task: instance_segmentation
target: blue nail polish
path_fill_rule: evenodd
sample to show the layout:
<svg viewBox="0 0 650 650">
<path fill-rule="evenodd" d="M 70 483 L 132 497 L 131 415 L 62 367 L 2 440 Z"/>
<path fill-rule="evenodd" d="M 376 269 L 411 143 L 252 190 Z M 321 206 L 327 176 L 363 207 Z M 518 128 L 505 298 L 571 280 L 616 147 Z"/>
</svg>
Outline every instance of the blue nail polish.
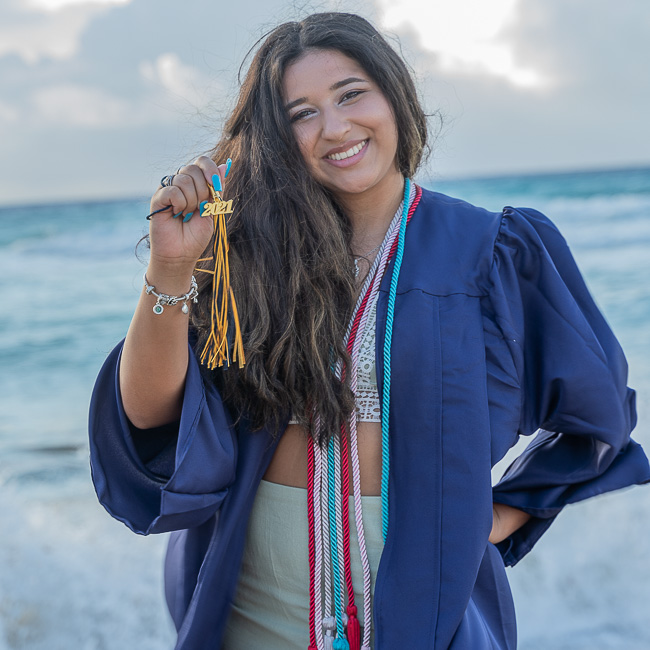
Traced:
<svg viewBox="0 0 650 650">
<path fill-rule="evenodd" d="M 204 210 L 205 212 L 205 207 L 208 203 L 208 201 L 204 201 L 200 203 L 199 210 L 199 216 L 203 216 Z"/>
<path fill-rule="evenodd" d="M 189 221 L 191 218 L 193 214 L 193 212 L 190 212 L 184 217 L 183 221 L 184 223 Z"/>
<path fill-rule="evenodd" d="M 215 191 L 222 191 L 222 187 L 221 180 L 219 174 L 214 174 L 212 178 L 213 188 L 214 186 Z"/>
<path fill-rule="evenodd" d="M 226 169 L 224 178 L 227 178 L 228 175 L 232 164 L 232 160 L 229 158 L 228 157 L 226 164 Z"/>
<path fill-rule="evenodd" d="M 177 214 L 173 215 L 174 220 L 175 219 L 182 215 L 183 213 L 182 211 Z"/>
</svg>

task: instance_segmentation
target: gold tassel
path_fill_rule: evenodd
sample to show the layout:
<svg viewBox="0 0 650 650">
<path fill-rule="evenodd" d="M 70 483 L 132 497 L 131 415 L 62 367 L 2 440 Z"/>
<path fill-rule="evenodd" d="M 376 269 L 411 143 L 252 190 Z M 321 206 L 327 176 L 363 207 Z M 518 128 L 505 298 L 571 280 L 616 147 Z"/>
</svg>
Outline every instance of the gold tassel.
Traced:
<svg viewBox="0 0 650 650">
<path fill-rule="evenodd" d="M 213 201 L 201 203 L 201 217 L 212 216 L 214 223 L 214 239 L 213 254 L 211 258 L 201 258 L 198 262 L 213 261 L 213 269 L 195 269 L 198 271 L 212 274 L 212 297 L 210 333 L 199 360 L 211 370 L 224 365 L 229 366 L 231 362 L 227 339 L 229 304 L 231 309 L 235 333 L 233 348 L 232 361 L 237 363 L 241 369 L 245 363 L 243 343 L 236 304 L 230 283 L 228 259 L 229 244 L 227 240 L 226 215 L 232 213 L 232 200 L 224 201 L 220 192 L 210 186 Z"/>
</svg>

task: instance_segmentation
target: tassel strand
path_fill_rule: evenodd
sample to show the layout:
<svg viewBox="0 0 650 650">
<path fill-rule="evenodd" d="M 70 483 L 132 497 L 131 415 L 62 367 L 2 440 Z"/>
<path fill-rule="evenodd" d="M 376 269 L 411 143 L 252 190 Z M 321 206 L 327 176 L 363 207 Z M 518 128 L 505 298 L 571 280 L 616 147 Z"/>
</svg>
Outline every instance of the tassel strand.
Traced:
<svg viewBox="0 0 650 650">
<path fill-rule="evenodd" d="M 202 216 L 212 216 L 214 224 L 213 250 L 211 258 L 201 258 L 198 262 L 213 262 L 213 269 L 196 268 L 199 272 L 210 273 L 213 277 L 212 283 L 211 320 L 210 332 L 199 360 L 210 369 L 230 365 L 231 359 L 227 338 L 230 312 L 235 332 L 232 356 L 232 362 L 237 362 L 241 369 L 245 363 L 243 342 L 235 299 L 230 284 L 228 257 L 229 246 L 227 238 L 227 215 L 232 213 L 232 200 L 223 202 L 221 193 L 210 186 L 213 202 L 203 204 Z"/>
</svg>

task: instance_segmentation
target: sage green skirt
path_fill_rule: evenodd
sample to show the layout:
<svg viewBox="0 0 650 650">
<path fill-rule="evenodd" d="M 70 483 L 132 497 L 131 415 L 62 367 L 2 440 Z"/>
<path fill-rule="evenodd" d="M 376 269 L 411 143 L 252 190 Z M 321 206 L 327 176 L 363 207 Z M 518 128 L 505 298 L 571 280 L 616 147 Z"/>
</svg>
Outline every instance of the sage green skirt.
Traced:
<svg viewBox="0 0 650 650">
<path fill-rule="evenodd" d="M 307 490 L 262 481 L 257 493 L 248 527 L 245 551 L 236 595 L 224 638 L 223 650 L 306 650 L 309 645 L 309 580 Z M 373 497 L 362 497 L 363 518 L 373 593 L 377 569 L 383 547 L 381 528 L 381 498 Z M 363 577 L 354 521 L 354 501 L 349 497 L 352 575 L 359 620 L 363 627 Z"/>
</svg>

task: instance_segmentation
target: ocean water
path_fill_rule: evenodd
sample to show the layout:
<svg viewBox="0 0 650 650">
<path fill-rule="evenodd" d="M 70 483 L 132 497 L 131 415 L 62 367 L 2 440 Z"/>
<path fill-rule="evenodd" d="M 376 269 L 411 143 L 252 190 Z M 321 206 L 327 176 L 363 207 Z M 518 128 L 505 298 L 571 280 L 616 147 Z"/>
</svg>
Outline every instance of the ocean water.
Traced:
<svg viewBox="0 0 650 650">
<path fill-rule="evenodd" d="M 86 426 L 88 402 L 94 379 L 106 355 L 124 335 L 139 294 L 144 267 L 133 251 L 144 231 L 147 200 L 0 209 L 0 565 L 0 650 L 121 650 L 125 648 L 160 649 L 173 647 L 174 634 L 164 606 L 161 583 L 165 536 L 138 537 L 110 518 L 96 502 L 89 476 Z M 567 508 L 524 560 L 507 572 L 514 591 L 521 650 L 638 650 L 650 648 L 650 629 L 647 624 L 650 587 L 650 488 L 636 488 L 599 497 Z M 497 211 L 506 205 L 534 207 L 550 215 L 567 238 L 592 292 L 627 353 L 630 366 L 630 385 L 638 390 L 639 424 L 633 436 L 650 451 L 650 169 L 640 169 L 456 181 L 432 180 L 424 185 Z"/>
</svg>

